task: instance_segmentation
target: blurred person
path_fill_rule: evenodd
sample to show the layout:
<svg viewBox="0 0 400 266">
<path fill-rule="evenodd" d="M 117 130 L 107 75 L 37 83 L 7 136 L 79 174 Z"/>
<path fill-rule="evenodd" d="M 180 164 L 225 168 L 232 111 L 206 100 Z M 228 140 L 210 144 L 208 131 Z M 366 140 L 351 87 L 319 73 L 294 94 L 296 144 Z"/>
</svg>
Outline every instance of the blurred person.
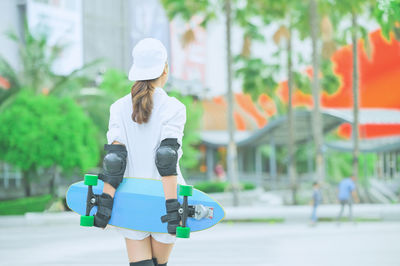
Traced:
<svg viewBox="0 0 400 266">
<path fill-rule="evenodd" d="M 111 216 L 114 193 L 123 177 L 129 177 L 154 178 L 161 179 L 164 191 L 166 208 L 168 216 L 168 234 L 137 231 L 115 227 L 125 238 L 126 245 L 130 266 L 166 266 L 176 239 L 176 228 L 180 222 L 178 211 L 180 205 L 177 199 L 177 184 L 185 184 L 179 165 L 179 160 L 182 155 L 182 141 L 184 126 L 186 122 L 186 108 L 180 101 L 167 95 L 163 88 L 167 81 L 169 72 L 167 61 L 167 50 L 159 40 L 151 38 L 147 38 L 138 42 L 132 52 L 133 64 L 129 72 L 129 80 L 135 81 L 130 93 L 114 102 L 110 108 L 110 117 L 107 135 L 108 144 L 105 148 L 108 152 L 103 162 L 104 171 L 109 171 L 113 173 L 105 173 L 103 194 L 108 200 L 106 206 L 98 206 L 105 211 L 95 214 L 95 226 L 105 228 Z"/>
<path fill-rule="evenodd" d="M 320 204 L 322 201 L 322 195 L 320 190 L 320 186 L 318 182 L 314 182 L 313 185 L 313 191 L 311 203 L 313 207 L 312 211 L 311 220 L 311 225 L 314 226 L 315 226 L 318 220 L 317 213 L 317 209 Z"/>
<path fill-rule="evenodd" d="M 337 218 L 339 224 L 342 217 L 345 205 L 349 205 L 349 220 L 353 222 L 353 217 L 352 208 L 353 202 L 358 203 L 359 201 L 358 194 L 357 196 L 355 181 L 356 183 L 356 177 L 352 176 L 354 177 L 343 179 L 339 184 L 339 186 L 338 199 L 341 205 L 341 208 L 339 214 Z"/>
<path fill-rule="evenodd" d="M 219 162 L 215 167 L 214 171 L 216 175 L 218 181 L 225 181 L 226 177 L 226 174 L 223 166 L 221 162 Z"/>
</svg>

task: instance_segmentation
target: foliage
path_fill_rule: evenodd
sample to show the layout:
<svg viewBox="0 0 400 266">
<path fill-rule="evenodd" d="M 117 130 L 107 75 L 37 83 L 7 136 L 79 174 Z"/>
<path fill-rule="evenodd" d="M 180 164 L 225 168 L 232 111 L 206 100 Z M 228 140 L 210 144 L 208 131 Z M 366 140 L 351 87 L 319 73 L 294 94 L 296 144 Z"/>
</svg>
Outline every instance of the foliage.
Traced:
<svg viewBox="0 0 400 266">
<path fill-rule="evenodd" d="M 214 4 L 215 1 L 209 0 L 160 0 L 165 9 L 167 13 L 167 15 L 171 20 L 177 17 L 181 17 L 184 21 L 188 21 L 195 15 L 200 15 L 203 19 L 202 25 L 205 26 L 208 22 L 216 17 L 215 11 L 219 9 Z M 217 0 L 217 5 L 219 4 Z"/>
<path fill-rule="evenodd" d="M 1 56 L 0 57 L 0 77 L 5 80 L 7 84 L 6 88 L 0 87 L 0 112 L 1 110 L 1 105 L 8 102 L 12 100 L 13 96 L 21 89 L 20 84 L 17 75 L 11 65 Z"/>
<path fill-rule="evenodd" d="M 44 32 L 35 34 L 29 28 L 26 23 L 25 25 L 23 39 L 19 38 L 17 34 L 13 32 L 8 32 L 7 37 L 18 45 L 18 51 L 21 61 L 22 69 L 21 74 L 18 78 L 22 86 L 27 89 L 33 90 L 40 93 L 42 89 L 52 87 L 52 79 L 56 76 L 51 69 L 54 62 L 61 53 L 64 48 L 60 45 L 49 46 L 48 36 Z"/>
<path fill-rule="evenodd" d="M 281 39 L 288 39 L 293 31 L 297 31 L 301 40 L 309 38 L 310 27 L 309 14 L 309 1 L 285 1 L 285 3 L 274 1 L 260 1 L 247 1 L 244 9 L 236 8 L 236 22 L 243 28 L 245 39 L 250 38 L 251 40 L 263 42 L 264 38 L 260 31 L 263 27 L 268 25 L 272 22 L 277 23 L 281 25 L 274 35 L 274 41 L 279 47 Z M 265 93 L 276 100 L 274 96 L 277 82 L 274 76 L 280 69 L 280 65 L 265 65 L 261 59 L 241 55 L 236 58 L 235 62 L 241 62 L 242 66 L 238 68 L 236 72 L 237 76 L 242 78 L 243 82 L 243 89 L 252 95 L 255 100 L 261 93 Z M 337 77 L 333 72 L 330 60 L 324 60 L 321 67 L 323 90 L 330 94 L 335 92 L 339 86 L 339 82 Z M 311 94 L 311 81 L 308 75 L 303 72 L 292 69 L 294 86 L 304 93 Z M 319 11 L 327 13 L 331 6 L 324 2 L 319 5 Z M 262 21 L 264 25 L 256 25 L 251 21 L 257 21 L 255 17 Z M 279 55 L 284 48 L 282 47 L 274 56 Z M 301 61 L 304 61 L 302 54 L 297 54 Z M 325 31 L 325 35 L 328 35 Z"/>
<path fill-rule="evenodd" d="M 334 0 L 334 6 L 331 10 L 332 17 L 336 17 L 336 19 L 340 18 L 342 20 L 350 20 L 352 16 L 356 16 L 363 15 L 368 17 L 371 19 L 376 19 L 373 15 L 373 9 L 377 4 L 377 0 L 355 0 L 351 1 L 343 0 Z M 367 40 L 368 38 L 367 34 L 368 32 L 365 27 L 362 26 L 358 20 L 358 25 L 355 27 L 351 26 L 344 30 L 338 31 L 337 27 L 339 26 L 339 23 L 335 24 L 337 32 L 339 32 L 343 35 L 338 37 L 343 42 L 343 45 L 352 33 L 360 34 L 364 38 Z M 363 44 L 369 46 L 369 41 Z M 366 47 L 367 51 L 370 47 Z"/>
<path fill-rule="evenodd" d="M 207 193 L 214 193 L 225 192 L 230 190 L 230 186 L 229 182 L 211 181 L 203 181 L 205 182 L 200 182 L 194 185 L 195 188 Z M 244 182 L 240 184 L 243 190 L 251 190 L 255 188 L 255 187 L 254 183 Z"/>
<path fill-rule="evenodd" d="M 338 89 L 340 85 L 340 82 L 338 76 L 333 72 L 332 65 L 333 65 L 331 60 L 325 59 L 321 61 L 321 67 L 320 69 L 322 73 L 321 85 L 323 90 L 324 91 L 329 94 L 331 94 L 335 93 Z"/>
<path fill-rule="evenodd" d="M 306 94 L 310 94 L 312 93 L 311 88 L 311 82 L 310 78 L 306 75 L 299 72 L 294 72 L 293 75 L 294 81 L 293 79 L 294 83 L 299 90 Z"/>
<path fill-rule="evenodd" d="M 327 155 L 327 164 L 328 180 L 333 183 L 338 183 L 344 178 L 349 177 L 353 175 L 353 167 L 352 169 L 353 156 L 351 153 L 337 152 L 329 152 Z M 358 182 L 364 185 L 368 184 L 367 176 L 372 176 L 374 173 L 374 166 L 376 162 L 377 158 L 376 154 L 361 154 L 359 157 L 360 162 L 359 165 L 359 173 Z"/>
<path fill-rule="evenodd" d="M 311 145 L 307 144 L 301 144 L 303 145 L 298 145 L 295 153 L 296 159 L 296 169 L 299 174 L 302 174 L 309 173 L 308 164 L 309 158 L 315 158 L 315 149 L 313 149 Z M 310 150 L 312 153 L 314 154 L 310 154 Z"/>
<path fill-rule="evenodd" d="M 21 39 L 15 32 L 7 32 L 7 37 L 17 44 L 19 57 L 21 61 L 21 71 L 14 70 L 4 57 L 0 56 L 0 75 L 5 77 L 11 84 L 10 88 L 6 91 L 0 91 L 0 105 L 5 104 L 7 99 L 10 104 L 12 101 L 12 96 L 15 96 L 18 91 L 22 89 L 31 91 L 35 94 L 51 94 L 62 97 L 67 96 L 73 97 L 79 94 L 82 87 L 90 83 L 90 78 L 84 74 L 87 69 L 96 65 L 100 60 L 96 60 L 87 64 L 65 76 L 54 73 L 54 64 L 67 46 L 58 43 L 50 45 L 49 40 L 49 36 L 44 32 L 35 31 L 35 29 L 30 29 L 25 22 L 24 34 Z"/>
<path fill-rule="evenodd" d="M 265 93 L 270 96 L 274 95 L 278 85 L 273 76 L 275 69 L 276 71 L 277 66 L 273 66 L 265 64 L 262 59 L 258 58 L 247 58 L 243 56 L 239 55 L 234 58 L 235 63 L 242 65 L 236 71 L 236 76 L 243 78 L 242 85 L 243 89 L 245 93 L 249 93 L 253 99 L 253 100 L 257 100 L 260 94 Z"/>
<path fill-rule="evenodd" d="M 96 165 L 99 159 L 99 152 L 97 143 L 93 137 L 96 133 L 95 127 L 91 121 L 77 105 L 73 100 L 67 98 L 61 99 L 53 96 L 35 95 L 31 92 L 25 91 L 19 93 L 12 105 L 0 114 L 0 148 L 3 152 L 0 155 L 0 159 L 16 166 L 25 171 L 43 167 L 47 168 L 56 165 L 60 166 L 64 170 L 69 170 L 75 168 L 85 171 Z"/>
<path fill-rule="evenodd" d="M 43 212 L 52 200 L 52 195 L 42 195 L 40 196 L 30 197 L 13 200 L 0 201 L 0 215 L 20 215 L 24 214 L 28 212 Z"/>
<path fill-rule="evenodd" d="M 82 93 L 77 99 L 79 105 L 83 106 L 86 111 L 91 118 L 98 129 L 99 133 L 98 140 L 99 143 L 106 143 L 106 133 L 108 129 L 109 113 L 110 112 L 104 111 L 109 109 L 110 105 L 118 99 L 129 93 L 132 86 L 132 82 L 128 78 L 125 72 L 113 68 L 105 70 L 107 71 L 102 75 L 98 90 L 96 89 L 90 89 L 94 92 L 86 95 Z"/>
<path fill-rule="evenodd" d="M 117 69 L 108 69 L 104 74 L 102 78 L 102 82 L 100 83 L 99 88 L 106 92 L 109 96 L 110 97 L 110 101 L 113 102 L 129 93 L 131 88 L 133 84 L 128 78 L 125 72 L 121 71 Z"/>
<path fill-rule="evenodd" d="M 400 40 L 400 0 L 380 0 L 374 10 L 374 16 L 381 27 L 382 33 L 384 37 L 388 40 L 390 40 L 390 32 L 393 31 L 397 40 Z"/>
<path fill-rule="evenodd" d="M 183 169 L 181 170 L 185 173 L 188 169 L 192 169 L 199 165 L 200 159 L 200 152 L 198 148 L 198 145 L 201 141 L 199 132 L 201 119 L 203 112 L 201 104 L 202 103 L 195 100 L 190 96 L 184 96 L 176 91 L 171 91 L 168 95 L 175 97 L 185 105 L 187 114 L 186 121 L 182 143 L 183 156 L 180 160 L 180 165 Z"/>
</svg>

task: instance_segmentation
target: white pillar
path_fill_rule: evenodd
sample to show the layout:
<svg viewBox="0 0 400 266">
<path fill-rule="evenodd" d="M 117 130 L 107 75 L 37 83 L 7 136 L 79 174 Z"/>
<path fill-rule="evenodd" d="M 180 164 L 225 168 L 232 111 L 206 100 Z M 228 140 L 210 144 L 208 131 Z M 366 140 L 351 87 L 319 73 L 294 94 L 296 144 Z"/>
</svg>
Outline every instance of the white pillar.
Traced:
<svg viewBox="0 0 400 266">
<path fill-rule="evenodd" d="M 213 172 L 214 166 L 214 149 L 210 146 L 206 146 L 206 160 L 207 172 L 207 176 L 208 180 L 212 180 L 214 176 Z"/>
<path fill-rule="evenodd" d="M 276 152 L 276 147 L 274 139 L 271 136 L 270 144 L 271 150 L 269 163 L 270 169 L 270 175 L 273 186 L 275 189 L 277 186 L 277 181 L 278 183 L 277 176 L 277 171 Z"/>
<path fill-rule="evenodd" d="M 258 186 L 262 186 L 262 155 L 261 150 L 259 146 L 258 146 L 256 147 L 255 148 L 255 166 L 257 181 Z"/>
<path fill-rule="evenodd" d="M 9 170 L 10 172 L 9 165 L 6 163 L 4 163 L 4 188 L 8 188 L 9 186 L 9 177 L 10 175 Z"/>
<path fill-rule="evenodd" d="M 239 173 L 243 173 L 244 171 L 244 156 L 243 156 L 246 151 L 245 148 L 240 148 L 242 149 L 238 149 L 238 171 Z"/>
</svg>

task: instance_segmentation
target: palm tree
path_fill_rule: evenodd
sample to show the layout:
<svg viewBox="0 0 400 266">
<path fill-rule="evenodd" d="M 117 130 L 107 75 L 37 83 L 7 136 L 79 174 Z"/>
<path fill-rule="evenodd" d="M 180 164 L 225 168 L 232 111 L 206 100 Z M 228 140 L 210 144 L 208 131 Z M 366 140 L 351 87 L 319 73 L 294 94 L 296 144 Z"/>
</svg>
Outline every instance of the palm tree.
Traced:
<svg viewBox="0 0 400 266">
<path fill-rule="evenodd" d="M 315 145 L 316 157 L 316 178 L 320 183 L 324 181 L 324 163 L 322 151 L 322 138 L 323 140 L 322 123 L 320 105 L 320 91 L 319 72 L 320 66 L 318 51 L 318 23 L 317 0 L 310 0 L 310 32 L 312 43 L 312 66 L 313 70 L 312 85 L 312 92 L 314 104 L 313 113 L 313 132 Z"/>
<path fill-rule="evenodd" d="M 54 72 L 53 67 L 55 62 L 64 50 L 66 46 L 61 44 L 50 45 L 48 35 L 43 33 L 34 33 L 34 29 L 30 29 L 25 22 L 24 33 L 22 38 L 18 37 L 14 32 L 7 32 L 8 38 L 17 44 L 22 68 L 20 71 L 14 70 L 4 57 L 0 56 L 0 73 L 11 81 L 11 91 L 15 92 L 21 89 L 30 90 L 36 94 L 51 94 L 59 96 L 75 96 L 79 94 L 83 85 L 86 85 L 92 81 L 88 76 L 84 75 L 86 70 L 91 67 L 97 65 L 100 60 L 96 60 L 85 65 L 80 68 L 73 71 L 68 75 L 59 75 Z M 10 96 L 0 95 L 0 105 L 6 101 Z"/>
<path fill-rule="evenodd" d="M 228 132 L 229 138 L 227 159 L 228 169 L 228 175 L 231 180 L 233 195 L 233 205 L 235 206 L 239 205 L 239 197 L 238 193 L 239 189 L 239 184 L 237 172 L 237 149 L 234 137 L 233 105 L 234 103 L 232 87 L 232 63 L 231 40 L 231 0 L 224 0 L 224 8 L 226 20 L 226 31 L 227 53 L 227 83 L 228 121 Z M 209 19 L 213 18 L 216 12 L 215 8 L 209 1 L 183 0 L 175 1 L 177 0 L 163 0 L 162 3 L 170 19 L 180 16 L 182 18 L 186 21 L 188 21 L 195 15 L 202 15 L 204 18 L 202 25 L 205 26 Z M 187 44 L 187 40 L 194 39 L 191 37 L 184 39 L 184 45 Z M 190 29 L 185 35 L 191 36 Z"/>
<path fill-rule="evenodd" d="M 293 204 L 297 205 L 297 188 L 298 186 L 297 181 L 295 160 L 294 156 L 295 156 L 294 128 L 293 105 L 292 101 L 293 95 L 293 89 L 294 85 L 293 78 L 292 52 L 292 23 L 290 18 L 289 20 L 289 35 L 287 41 L 287 60 L 288 82 L 288 125 L 289 131 L 288 146 L 288 150 L 289 166 L 288 164 L 289 175 L 292 191 L 292 196 Z"/>
<path fill-rule="evenodd" d="M 18 45 L 18 50 L 21 63 L 21 71 L 13 69 L 4 57 L 0 56 L 0 75 L 6 78 L 10 84 L 10 88 L 0 92 L 0 111 L 8 106 L 13 100 L 18 91 L 23 90 L 29 90 L 37 94 L 53 95 L 61 97 L 70 97 L 75 99 L 76 101 L 96 123 L 96 125 L 105 125 L 108 119 L 107 115 L 104 111 L 110 103 L 110 97 L 102 90 L 95 88 L 91 88 L 91 93 L 82 88 L 91 84 L 92 80 L 86 73 L 87 70 L 97 65 L 101 60 L 96 60 L 86 64 L 65 76 L 56 74 L 53 69 L 53 65 L 65 48 L 62 44 L 49 45 L 49 37 L 45 34 L 35 34 L 34 29 L 30 29 L 25 22 L 24 34 L 22 38 L 18 37 L 14 32 L 7 32 L 7 37 Z"/>
<path fill-rule="evenodd" d="M 353 82 L 352 86 L 353 98 L 353 124 L 352 128 L 353 148 L 353 176 L 358 177 L 359 175 L 359 74 L 358 51 L 358 43 L 359 33 L 364 33 L 366 47 L 369 48 L 369 42 L 366 30 L 360 26 L 357 19 L 359 14 L 368 14 L 368 11 L 376 7 L 378 2 L 375 0 L 355 0 L 351 1 L 343 0 L 335 0 L 335 10 L 332 12 L 337 12 L 341 16 L 351 15 L 351 38 L 353 62 Z"/>
<path fill-rule="evenodd" d="M 295 153 L 296 149 L 294 131 L 294 122 L 293 101 L 292 101 L 295 85 L 299 86 L 295 80 L 302 80 L 301 73 L 294 73 L 293 60 L 293 48 L 292 44 L 293 40 L 293 32 L 298 30 L 300 21 L 303 17 L 299 15 L 304 11 L 304 4 L 300 1 L 288 1 L 282 2 L 271 0 L 262 0 L 258 1 L 248 1 L 246 8 L 248 9 L 245 11 L 253 16 L 257 16 L 267 25 L 273 21 L 274 22 L 282 24 L 275 33 L 273 37 L 275 43 L 278 47 L 281 46 L 281 41 L 284 40 L 286 44 L 283 49 L 286 53 L 287 57 L 286 70 L 288 81 L 288 103 L 287 107 L 288 123 L 288 140 L 287 144 L 288 152 L 288 172 L 292 193 L 293 203 L 297 205 L 297 191 L 298 185 L 296 171 Z M 241 24 L 245 26 L 249 24 L 245 21 Z M 265 83 L 265 88 L 269 86 Z"/>
<path fill-rule="evenodd" d="M 353 9 L 351 14 L 352 18 L 352 42 L 353 64 L 353 85 L 352 87 L 353 95 L 353 141 L 354 145 L 353 150 L 353 176 L 358 177 L 359 175 L 359 79 L 358 56 L 358 43 L 357 30 L 358 26 L 357 19 L 357 15 Z"/>
<path fill-rule="evenodd" d="M 233 205 L 238 207 L 239 203 L 239 197 L 238 193 L 239 189 L 239 185 L 237 169 L 237 149 L 236 144 L 234 138 L 234 131 L 233 110 L 234 100 L 232 88 L 232 65 L 231 42 L 231 0 L 225 0 L 226 24 L 226 34 L 227 56 L 227 84 L 228 92 L 227 90 L 228 106 L 228 130 L 229 138 L 227 159 L 228 169 L 228 176 L 231 178 L 233 195 Z"/>
</svg>

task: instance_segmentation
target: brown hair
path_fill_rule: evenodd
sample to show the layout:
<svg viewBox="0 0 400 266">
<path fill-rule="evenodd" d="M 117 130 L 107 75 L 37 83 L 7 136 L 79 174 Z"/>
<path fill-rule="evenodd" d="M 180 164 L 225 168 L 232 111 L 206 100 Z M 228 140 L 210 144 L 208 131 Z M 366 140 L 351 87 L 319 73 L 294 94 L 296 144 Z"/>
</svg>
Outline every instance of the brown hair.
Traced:
<svg viewBox="0 0 400 266">
<path fill-rule="evenodd" d="M 140 124 L 148 122 L 150 117 L 153 106 L 152 92 L 155 90 L 151 83 L 155 81 L 156 79 L 148 80 L 136 81 L 131 90 L 132 103 L 133 105 L 132 120 Z"/>
</svg>

